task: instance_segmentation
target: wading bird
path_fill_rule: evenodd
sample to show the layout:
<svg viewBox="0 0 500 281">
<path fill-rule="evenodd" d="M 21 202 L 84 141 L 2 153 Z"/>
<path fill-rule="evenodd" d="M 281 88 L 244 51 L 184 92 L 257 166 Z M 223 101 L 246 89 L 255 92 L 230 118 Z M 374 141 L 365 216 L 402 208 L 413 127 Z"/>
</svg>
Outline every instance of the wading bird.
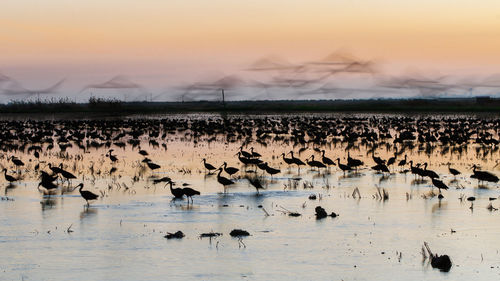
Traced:
<svg viewBox="0 0 500 281">
<path fill-rule="evenodd" d="M 87 203 L 87 207 L 89 207 L 89 200 L 94 200 L 98 198 L 100 196 L 98 195 L 86 190 L 82 190 L 84 185 L 82 184 L 84 183 L 80 183 L 77 187 L 79 187 L 79 191 L 81 195 L 85 200 Z"/>
<path fill-rule="evenodd" d="M 346 171 L 350 171 L 353 169 L 348 165 L 347 165 L 340 163 L 340 158 L 337 158 L 338 166 L 344 173 L 344 175 Z"/>
<path fill-rule="evenodd" d="M 499 178 L 493 174 L 489 172 L 476 170 L 478 166 L 474 165 L 473 166 L 473 175 L 470 177 L 478 179 L 478 184 L 480 181 L 484 181 L 491 182 L 495 183 L 499 181 Z"/>
<path fill-rule="evenodd" d="M 212 171 L 218 169 L 216 168 L 212 165 L 211 164 L 206 162 L 206 158 L 203 158 L 202 161 L 204 164 L 205 169 L 207 172 L 207 169 L 210 174 L 211 172 Z"/>
<path fill-rule="evenodd" d="M 224 162 L 222 166 L 220 167 L 223 167 L 225 172 L 231 176 L 239 171 L 239 169 L 234 167 L 227 167 L 227 162 Z"/>
<path fill-rule="evenodd" d="M 450 173 L 455 177 L 460 174 L 461 174 L 461 172 L 453 168 L 451 168 L 451 163 L 448 163 L 447 165 Z"/>
<path fill-rule="evenodd" d="M 325 156 L 325 150 L 321 150 L 322 156 L 322 160 L 320 161 L 324 162 L 322 163 L 328 166 L 332 165 L 336 165 L 334 164 L 336 163 L 329 158 Z"/>
<path fill-rule="evenodd" d="M 319 168 L 317 169 L 322 168 L 326 168 L 326 165 L 318 161 L 314 160 L 314 155 L 311 155 L 307 160 L 306 158 L 306 162 L 309 166 Z M 307 161 L 310 159 L 311 159 L 311 161 Z"/>
<path fill-rule="evenodd" d="M 112 155 L 112 152 L 115 150 L 111 149 L 107 152 L 109 153 L 107 154 L 111 161 L 111 162 L 115 163 L 118 159 L 116 156 Z"/>
<path fill-rule="evenodd" d="M 450 188 L 440 180 L 438 179 L 432 178 L 432 182 L 434 186 L 438 188 L 439 192 L 440 193 L 441 193 L 441 189 L 445 189 L 446 190 Z"/>
<path fill-rule="evenodd" d="M 192 196 L 196 195 L 200 195 L 200 192 L 191 188 L 187 187 L 183 188 L 182 189 L 183 194 L 187 196 L 188 202 L 189 205 L 189 199 L 191 199 L 192 204 L 193 202 L 193 200 Z"/>
<path fill-rule="evenodd" d="M 18 180 L 12 176 L 7 174 L 7 169 L 5 168 L 1 171 L 4 172 L 5 181 L 6 179 L 9 183 L 10 184 Z"/>
<path fill-rule="evenodd" d="M 216 170 L 220 171 L 219 172 L 217 176 L 217 181 L 221 184 L 223 185 L 224 189 L 224 193 L 226 193 L 226 186 L 229 185 L 234 184 L 234 182 L 222 176 L 221 175 L 221 174 L 223 170 L 224 169 L 220 168 Z"/>
<path fill-rule="evenodd" d="M 347 166 L 357 169 L 357 167 L 362 166 L 364 164 L 361 160 L 353 158 L 350 157 L 350 153 L 348 150 L 347 165 Z"/>
<path fill-rule="evenodd" d="M 255 158 L 257 158 L 261 157 L 261 154 L 260 154 L 256 152 L 255 152 L 253 147 L 251 147 L 250 150 L 251 156 Z"/>
<path fill-rule="evenodd" d="M 172 195 L 177 199 L 179 199 L 183 198 L 184 193 L 182 188 L 173 188 L 173 183 L 174 182 L 170 181 L 166 184 L 170 186 L 170 190 Z"/>
<path fill-rule="evenodd" d="M 147 166 L 152 170 L 155 170 L 161 168 L 161 166 L 157 164 L 150 162 L 146 162 Z"/>
</svg>

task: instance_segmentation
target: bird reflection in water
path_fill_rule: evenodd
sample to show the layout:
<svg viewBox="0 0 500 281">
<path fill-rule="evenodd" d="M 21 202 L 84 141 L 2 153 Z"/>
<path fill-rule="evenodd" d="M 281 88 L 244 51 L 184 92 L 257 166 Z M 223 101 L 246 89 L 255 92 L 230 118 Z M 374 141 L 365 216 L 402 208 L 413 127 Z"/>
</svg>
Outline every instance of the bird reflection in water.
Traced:
<svg viewBox="0 0 500 281">
<path fill-rule="evenodd" d="M 83 219 L 92 217 L 98 214 L 98 209 L 94 207 L 89 207 L 91 206 L 84 205 L 83 209 L 84 210 L 80 212 L 80 219 Z"/>
<path fill-rule="evenodd" d="M 349 179 L 358 178 L 362 177 L 364 174 L 357 172 L 350 172 L 352 173 L 347 173 L 342 175 L 337 178 L 340 180 L 345 179 Z"/>
<path fill-rule="evenodd" d="M 46 198 L 44 195 L 44 199 L 41 201 L 40 202 L 42 210 L 43 211 L 47 210 L 48 209 L 53 209 L 57 204 L 57 199 L 53 197 L 47 196 Z"/>
<path fill-rule="evenodd" d="M 17 185 L 12 183 L 8 183 L 10 184 L 7 184 L 4 191 L 4 195 L 7 196 L 10 191 L 18 187 L 17 186 Z"/>
<path fill-rule="evenodd" d="M 447 203 L 446 202 L 442 202 L 442 199 L 440 199 L 439 198 L 438 203 L 433 204 L 431 209 L 431 213 L 434 213 L 439 210 L 445 208 L 443 207 L 447 207 Z"/>
<path fill-rule="evenodd" d="M 426 184 L 427 182 L 427 180 L 423 179 L 415 179 L 411 181 L 411 185 L 415 185 Z"/>
</svg>

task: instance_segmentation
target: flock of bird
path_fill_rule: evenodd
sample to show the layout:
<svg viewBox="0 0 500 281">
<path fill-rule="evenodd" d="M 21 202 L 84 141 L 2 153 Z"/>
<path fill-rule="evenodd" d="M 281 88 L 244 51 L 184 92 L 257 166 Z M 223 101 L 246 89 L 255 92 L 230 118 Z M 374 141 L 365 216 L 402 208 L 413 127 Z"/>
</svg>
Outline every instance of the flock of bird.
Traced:
<svg viewBox="0 0 500 281">
<path fill-rule="evenodd" d="M 408 155 L 424 153 L 430 160 L 437 153 L 444 157 L 461 156 L 471 149 L 475 149 L 476 163 L 488 158 L 494 161 L 498 158 L 500 120 L 495 119 L 435 117 L 418 118 L 410 117 L 352 117 L 316 116 L 310 117 L 266 116 L 250 118 L 237 117 L 225 118 L 188 118 L 96 120 L 0 121 L 4 129 L 0 134 L 0 162 L 5 179 L 10 185 L 34 174 L 39 180 L 38 189 L 49 193 L 66 183 L 70 186 L 73 180 L 83 179 L 86 173 L 110 176 L 118 171 L 117 164 L 124 160 L 113 153 L 118 149 L 135 149 L 142 159 L 140 167 L 155 171 L 162 170 L 157 153 L 150 154 L 141 147 L 148 146 L 153 150 L 163 149 L 167 150 L 169 142 L 178 141 L 190 142 L 195 145 L 217 142 L 237 144 L 238 149 L 235 155 L 243 167 L 252 166 L 263 172 L 260 177 L 255 173 L 251 176 L 241 168 L 230 166 L 227 160 L 218 165 L 212 165 L 204 157 L 201 161 L 206 174 L 217 174 L 217 182 L 222 185 L 224 191 L 242 177 L 259 192 L 264 186 L 261 180 L 265 174 L 272 178 L 281 172 L 282 168 L 271 165 L 278 160 L 290 167 L 308 167 L 312 170 L 330 169 L 335 166 L 344 173 L 356 173 L 361 169 L 370 169 L 377 173 L 390 173 L 398 166 L 401 172 L 409 172 L 420 178 L 429 178 L 440 192 L 448 187 L 438 173 L 428 169 L 428 163 L 416 163 L 408 159 Z M 82 171 L 68 165 L 64 168 L 63 162 L 78 162 L 88 157 L 87 153 L 104 150 L 110 169 L 106 171 L 96 171 L 94 166 Z M 174 198 L 187 197 L 188 203 L 201 192 L 189 187 L 177 188 L 169 177 L 157 178 L 152 175 L 154 184 L 163 182 L 169 185 Z M 253 145 L 280 147 L 293 147 L 289 152 L 282 152 L 268 160 L 254 149 Z M 479 165 L 472 165 L 470 178 L 476 179 L 480 182 L 499 182 L 498 177 L 490 172 L 479 170 Z M 89 202 L 100 196 L 84 189 L 81 183 L 76 186 L 89 207 Z M 346 155 L 329 158 L 325 147 L 340 146 Z M 394 153 L 389 159 L 383 159 L 375 154 L 379 148 Z M 352 158 L 350 151 L 362 151 L 366 151 L 367 158 L 361 159 Z M 447 169 L 454 178 L 461 173 L 449 164 Z M 313 151 L 309 157 L 300 159 L 300 155 L 307 151 Z M 29 161 L 31 169 L 27 169 L 24 161 Z M 59 165 L 51 165 L 58 160 Z"/>
<path fill-rule="evenodd" d="M 398 162 L 398 166 L 404 169 L 400 171 L 404 173 L 409 172 L 423 179 L 427 177 L 431 180 L 433 185 L 439 190 L 439 197 L 444 198 L 441 194 L 441 189 L 450 189 L 441 179 L 439 175 L 433 170 L 427 169 L 429 163 L 417 164 L 414 166 L 413 160 L 407 161 L 407 154 L 404 158 Z M 327 168 L 331 166 L 336 166 L 335 161 L 325 156 L 325 150 L 320 150 L 321 154 L 321 161 L 314 160 L 314 154 L 304 161 L 294 156 L 294 152 L 282 153 L 280 156 L 284 162 L 290 166 L 296 165 L 299 169 L 307 164 L 311 169 L 315 169 Z M 242 151 L 243 147 L 240 147 L 240 151 L 237 153 L 239 161 L 244 165 L 255 165 L 260 169 L 272 176 L 281 170 L 270 167 L 260 159 L 261 155 L 254 152 L 251 146 L 251 152 Z M 224 192 L 226 192 L 226 187 L 235 183 L 235 182 L 220 175 L 224 171 L 232 177 L 239 169 L 232 167 L 228 167 L 225 161 L 222 166 L 218 168 L 211 164 L 206 162 L 205 158 L 202 161 L 207 172 L 218 171 L 217 180 L 224 188 Z M 386 160 L 376 156 L 373 153 L 372 158 L 375 165 L 371 166 L 372 170 L 383 173 L 390 173 L 389 166 L 394 165 L 397 159 L 397 155 Z M 336 159 L 339 169 L 345 172 L 354 172 L 365 164 L 363 161 L 351 157 L 348 152 L 346 164 L 342 164 L 339 157 Z M 472 174 L 470 178 L 478 180 L 478 184 L 483 181 L 497 183 L 500 179 L 490 172 L 477 170 L 478 166 L 472 165 Z M 245 177 L 257 190 L 257 194 L 263 187 L 257 177 L 251 178 L 247 176 Z M 456 169 L 451 168 L 451 163 L 448 163 L 448 172 L 455 177 L 462 173 Z M 409 170 L 403 168 L 410 165 Z M 290 154 L 290 159 L 285 156 Z"/>
</svg>

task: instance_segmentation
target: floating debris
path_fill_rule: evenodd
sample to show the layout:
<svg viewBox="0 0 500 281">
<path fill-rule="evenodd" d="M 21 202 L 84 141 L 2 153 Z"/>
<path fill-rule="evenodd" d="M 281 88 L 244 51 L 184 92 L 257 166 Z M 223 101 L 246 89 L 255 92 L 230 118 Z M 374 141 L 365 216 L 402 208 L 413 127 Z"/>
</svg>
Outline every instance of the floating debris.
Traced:
<svg viewBox="0 0 500 281">
<path fill-rule="evenodd" d="M 224 235 L 221 233 L 214 232 L 210 232 L 208 233 L 203 233 L 198 236 L 201 238 L 212 238 Z"/>
<path fill-rule="evenodd" d="M 492 203 L 488 203 L 490 204 L 485 208 L 488 209 L 490 211 L 496 211 L 499 209 L 494 207 L 493 207 Z"/>
<path fill-rule="evenodd" d="M 288 214 L 288 216 L 297 217 L 301 216 L 301 214 L 297 212 L 293 212 L 288 210 L 285 208 L 281 206 L 279 206 L 279 207 L 284 210 L 277 210 L 277 211 Z"/>
<path fill-rule="evenodd" d="M 234 237 L 238 237 L 249 236 L 250 234 L 249 232 L 241 229 L 234 229 L 230 232 L 230 236 Z"/>
<path fill-rule="evenodd" d="M 316 213 L 316 215 L 315 213 L 317 219 L 322 219 L 327 217 L 328 216 L 332 216 L 330 217 L 334 218 L 338 216 L 337 214 L 333 212 L 329 215 L 327 213 L 324 208 L 320 207 L 322 206 L 317 206 L 315 209 Z"/>
<path fill-rule="evenodd" d="M 174 233 L 171 233 L 167 232 L 167 235 L 164 236 L 164 238 L 171 239 L 181 239 L 186 236 L 184 234 L 182 231 L 178 231 Z"/>
<path fill-rule="evenodd" d="M 447 255 L 443 255 L 439 256 L 438 254 L 433 254 L 428 245 L 427 242 L 424 242 L 424 245 L 427 250 L 431 262 L 431 266 L 434 268 L 438 268 L 439 269 L 443 272 L 447 272 L 451 269 L 452 265 L 451 258 Z"/>
<path fill-rule="evenodd" d="M 354 199 L 359 198 L 357 199 L 361 198 L 361 195 L 358 187 L 356 187 L 353 191 L 352 196 Z"/>
</svg>

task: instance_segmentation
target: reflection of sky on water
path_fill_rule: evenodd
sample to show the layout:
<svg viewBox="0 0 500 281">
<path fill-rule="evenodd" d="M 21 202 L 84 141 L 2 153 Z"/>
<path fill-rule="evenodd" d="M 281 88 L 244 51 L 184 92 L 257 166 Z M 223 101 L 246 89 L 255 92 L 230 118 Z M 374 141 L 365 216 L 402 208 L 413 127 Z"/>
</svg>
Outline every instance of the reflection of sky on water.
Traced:
<svg viewBox="0 0 500 281">
<path fill-rule="evenodd" d="M 477 182 L 469 179 L 471 164 L 480 163 L 483 169 L 495 172 L 496 154 L 484 156 L 474 143 L 460 155 L 441 152 L 442 147 L 435 147 L 428 156 L 424 147 L 404 152 L 415 162 L 429 162 L 429 168 L 437 172 L 450 187 L 441 203 L 436 198 L 422 199 L 431 191 L 431 183 L 400 172 L 401 168 L 391 167 L 392 173 L 388 178 L 362 167 L 358 173 L 344 174 L 335 166 L 318 172 L 302 166 L 299 174 L 296 166 L 288 167 L 278 155 L 293 149 L 301 160 L 313 155 L 320 156 L 311 147 L 299 155 L 296 147 L 276 142 L 265 147 L 256 143 L 252 144 L 270 165 L 283 171 L 272 178 L 265 176 L 263 182 L 266 189 L 257 197 L 254 188 L 244 179 L 237 179 L 224 196 L 215 175 L 205 175 L 201 158 L 218 167 L 225 161 L 243 172 L 257 169 L 241 166 L 234 155 L 240 143 L 226 143 L 221 138 L 209 143 L 202 139 L 195 145 L 182 134 L 169 135 L 166 151 L 162 146 L 154 150 L 144 138 L 141 148 L 148 151 L 153 162 L 163 167 L 154 172 L 140 168 L 142 159 L 137 150 L 114 148 L 114 154 L 119 158 L 114 176 L 107 175 L 111 165 L 105 149 L 91 150 L 83 155 L 76 147 L 68 148 L 68 155 L 82 154 L 82 161 L 56 159 L 57 150 L 40 158 L 43 162 L 64 163 L 65 168 L 76 174 L 73 186 L 83 180 L 86 189 L 105 196 L 87 207 L 76 190 L 43 197 L 37 190 L 36 173 L 28 172 L 23 180 L 5 194 L 15 201 L 0 201 L 0 242 L 2 270 L 7 279 L 43 279 L 104 280 L 213 279 L 264 279 L 268 280 L 287 279 L 292 275 L 297 279 L 331 280 L 333 275 L 341 279 L 382 280 L 398 275 L 413 280 L 435 280 L 443 278 L 443 274 L 423 263 L 420 251 L 423 241 L 427 241 L 434 252 L 450 255 L 455 265 L 446 277 L 453 279 L 469 278 L 492 279 L 498 275 L 498 252 L 492 245 L 498 244 L 497 212 L 487 211 L 488 197 L 498 197 L 494 183 L 490 189 L 477 189 Z M 201 192 L 201 196 L 195 196 L 193 205 L 188 207 L 185 200 L 173 200 L 167 186 L 152 183 L 151 177 L 170 176 L 180 187 L 184 182 Z M 340 142 L 323 147 L 328 157 L 346 162 L 346 144 Z M 230 237 L 229 233 L 234 228 L 246 229 L 253 235 L 243 240 L 247 248 L 240 248 L 237 240 Z M 374 163 L 364 146 L 351 150 L 351 156 L 363 160 L 367 168 Z M 317 221 L 314 217 L 314 208 L 319 205 L 341 216 Z M 393 155 L 392 145 L 380 145 L 374 154 L 386 159 Z M 168 241 L 162 236 L 181 229 L 187 236 L 181 241 Z M 212 241 L 197 238 L 199 234 L 210 231 L 223 232 L 223 236 Z M 376 200 L 377 187 L 385 188 L 390 195 L 387 201 Z M 447 162 L 463 173 L 455 179 L 447 171 Z M 468 201 L 458 200 L 461 195 L 477 197 L 473 212 Z M 27 161 L 30 157 L 17 153 L 26 164 L 26 169 L 31 170 L 35 163 Z M 351 195 L 355 187 L 360 189 L 361 199 L 353 199 Z M 283 210 L 302 213 L 301 217 L 288 217 Z M 296 189 L 288 188 L 293 178 L 300 178 Z M 4 159 L 0 162 L 12 174 L 14 169 Z M 308 200 L 310 194 L 321 194 L 321 200 Z M 93 177 L 88 171 L 92 160 L 96 172 Z M 304 184 L 312 184 L 313 189 L 304 189 Z M 400 262 L 396 252 L 403 254 Z M 74 232 L 66 233 L 69 225 Z"/>
</svg>

